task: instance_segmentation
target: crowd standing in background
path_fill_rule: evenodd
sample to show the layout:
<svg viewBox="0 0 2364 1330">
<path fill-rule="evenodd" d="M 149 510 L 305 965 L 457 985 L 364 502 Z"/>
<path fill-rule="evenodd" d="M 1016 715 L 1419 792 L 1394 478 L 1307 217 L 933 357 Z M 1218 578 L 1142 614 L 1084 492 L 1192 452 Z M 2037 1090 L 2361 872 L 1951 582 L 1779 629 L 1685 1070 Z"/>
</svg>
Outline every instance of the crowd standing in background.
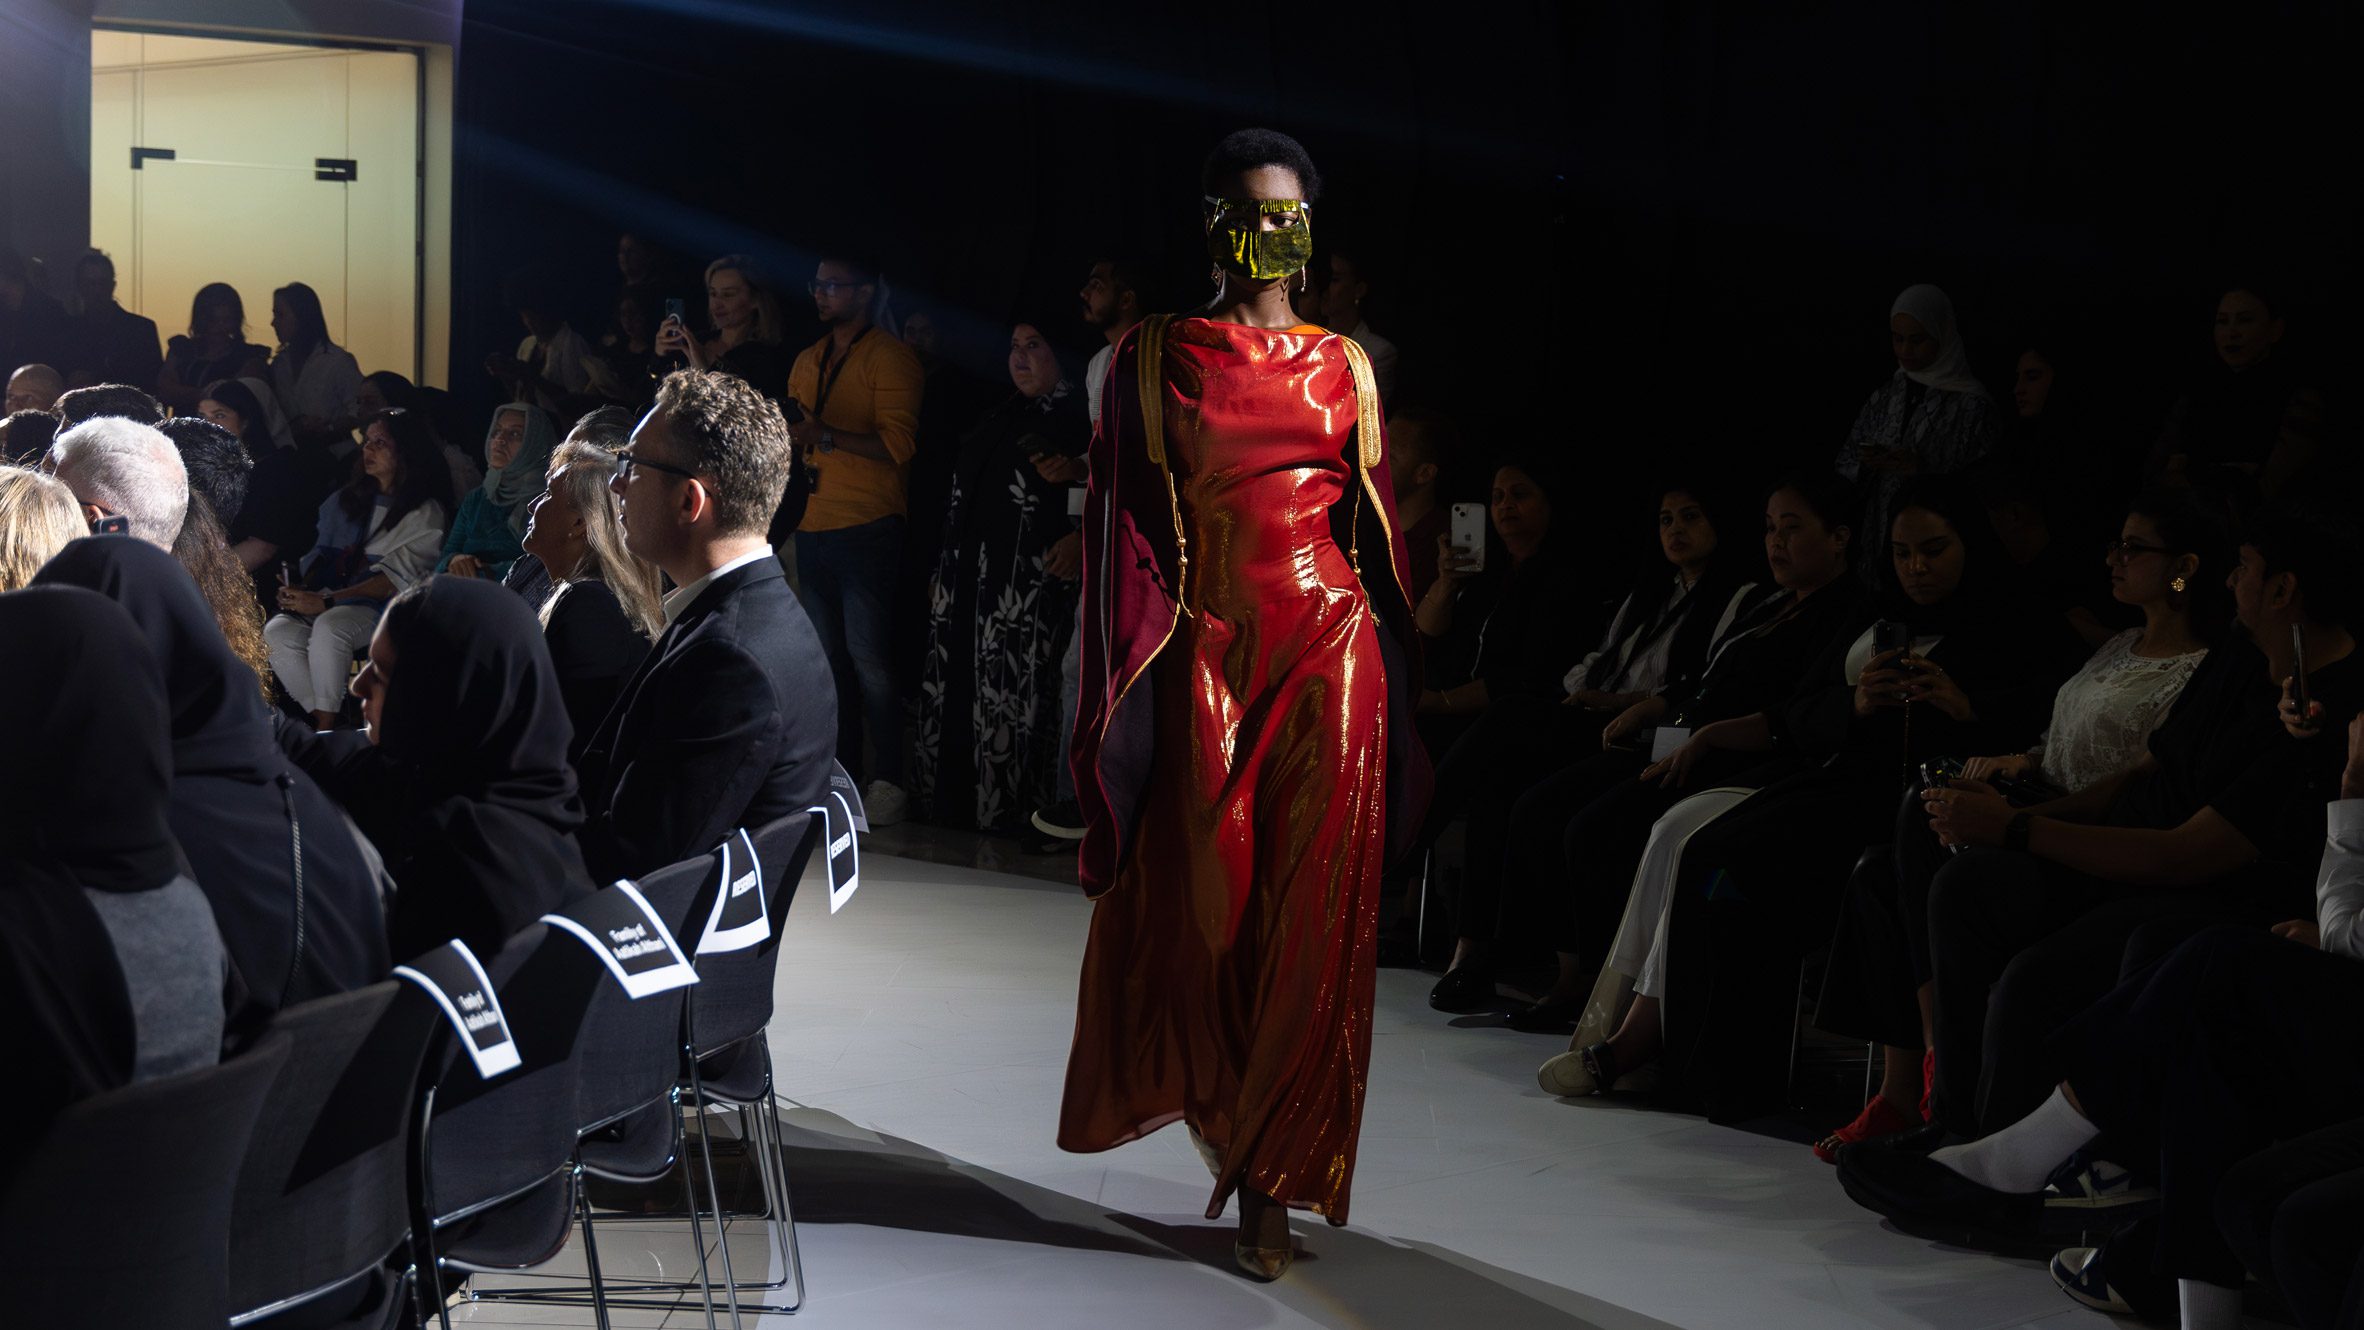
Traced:
<svg viewBox="0 0 2364 1330">
<path fill-rule="evenodd" d="M 1860 1201 L 1916 1231 L 2011 1244 L 2071 1210 L 2110 1241 L 2061 1253 L 2052 1273 L 2079 1302 L 2207 1327 L 2234 1324 L 2246 1275 L 2273 1283 L 2305 1326 L 2363 1324 L 2359 882 L 2364 880 L 2364 664 L 2354 656 L 2364 584 L 2352 410 L 2307 354 L 2282 294 L 2244 277 L 2167 336 L 2214 352 L 2169 401 L 2111 401 L 2072 340 L 2030 336 L 2004 384 L 1982 382 L 1946 291 L 1906 285 L 1885 319 L 1893 368 L 1849 419 L 1766 422 L 1827 464 L 1775 478 L 1678 457 L 1603 525 L 1579 502 L 1595 437 L 1471 438 L 1398 375 L 1423 330 L 1373 331 L 1367 256 L 1328 242 L 1284 303 L 1359 347 L 1380 397 L 1423 680 L 1413 723 L 1439 778 L 1428 816 L 1389 871 L 1379 962 L 1440 968 L 1431 1004 L 1563 1041 L 1538 1080 L 1570 1100 L 1618 1093 L 1736 1123 L 1786 1106 L 1799 1025 L 1877 1045 L 1878 1093 L 1813 1147 Z M 403 957 L 456 934 L 484 949 L 592 883 L 648 871 L 819 797 L 833 757 L 863 783 L 870 816 L 1022 838 L 1027 853 L 1073 850 L 1084 829 L 1071 768 L 1083 657 L 1081 493 L 1129 338 L 1200 274 L 1154 273 L 1116 248 L 1081 272 L 1076 298 L 998 321 L 1000 371 L 980 377 L 946 349 L 942 311 L 897 311 L 879 258 L 830 250 L 803 283 L 726 254 L 686 301 L 639 232 L 619 239 L 613 289 L 518 276 L 502 292 L 525 335 L 483 354 L 503 406 L 456 420 L 451 395 L 357 363 L 301 280 L 271 291 L 267 347 L 229 284 L 203 286 L 173 336 L 117 303 L 114 263 L 93 250 L 58 291 L 0 249 L 0 611 L 11 825 L 69 827 L 7 858 L 0 978 L 51 1008 L 82 1001 L 72 957 L 118 956 L 137 1011 L 105 1032 L 116 1061 L 33 1078 L 71 1097 L 191 1063 L 284 1004 L 370 982 Z M 279 916 L 289 825 L 312 910 L 298 955 Z M 104 855 L 69 806 L 77 772 L 111 791 Z M 88 914 L 35 918 L 19 883 L 69 886 Z M 784 308 L 802 298 L 825 331 L 793 348 Z M 60 1061 L 24 1030 L 25 1066 Z"/>
</svg>

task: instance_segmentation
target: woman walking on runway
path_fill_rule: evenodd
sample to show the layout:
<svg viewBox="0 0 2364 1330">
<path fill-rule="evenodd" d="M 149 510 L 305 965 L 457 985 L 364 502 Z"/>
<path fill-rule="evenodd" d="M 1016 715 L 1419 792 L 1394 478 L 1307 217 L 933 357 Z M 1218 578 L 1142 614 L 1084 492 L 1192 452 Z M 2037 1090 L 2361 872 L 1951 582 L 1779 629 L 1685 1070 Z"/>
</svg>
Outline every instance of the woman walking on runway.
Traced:
<svg viewBox="0 0 2364 1330">
<path fill-rule="evenodd" d="M 1239 1265 L 1252 1276 L 1276 1278 L 1290 1263 L 1289 1207 L 1345 1223 L 1369 1059 L 1377 898 L 1384 858 L 1417 831 L 1428 775 L 1408 716 L 1418 688 L 1405 574 L 1370 363 L 1352 340 L 1299 322 L 1289 301 L 1303 285 L 1319 178 L 1302 146 L 1280 133 L 1251 129 L 1228 136 L 1209 157 L 1202 179 L 1208 252 L 1221 271 L 1217 294 L 1195 314 L 1150 317 L 1116 347 L 1089 464 L 1080 717 L 1073 756 L 1087 827 L 1080 876 L 1094 908 L 1058 1141 L 1069 1151 L 1105 1150 L 1183 1120 L 1215 1175 L 1208 1219 L 1240 1195 Z"/>
</svg>

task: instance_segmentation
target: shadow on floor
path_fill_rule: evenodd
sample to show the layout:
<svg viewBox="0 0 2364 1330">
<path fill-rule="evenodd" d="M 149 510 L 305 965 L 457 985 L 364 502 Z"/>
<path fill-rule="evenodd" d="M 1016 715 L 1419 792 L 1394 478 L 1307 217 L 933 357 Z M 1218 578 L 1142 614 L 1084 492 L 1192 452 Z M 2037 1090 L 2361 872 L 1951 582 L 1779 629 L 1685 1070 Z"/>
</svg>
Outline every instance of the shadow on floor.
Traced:
<svg viewBox="0 0 2364 1330">
<path fill-rule="evenodd" d="M 1287 1278 L 1270 1285 L 1249 1284 L 1235 1272 L 1231 1251 L 1233 1228 L 1226 1222 L 1116 1214 L 1093 1202 L 978 1168 L 912 1142 L 866 1130 L 823 1110 L 795 1107 L 786 1114 L 784 1135 L 797 1215 L 800 1224 L 856 1224 L 1192 1263 L 1240 1281 L 1237 1300 L 1216 1294 L 1194 1294 L 1193 1321 L 1208 1327 L 1269 1324 L 1268 1298 L 1320 1323 L 1360 1327 L 1464 1325 L 1542 1330 L 1653 1330 L 1666 1324 L 1431 1244 L 1401 1244 L 1367 1232 L 1330 1227 L 1307 1215 L 1296 1220 L 1302 1254 Z"/>
</svg>

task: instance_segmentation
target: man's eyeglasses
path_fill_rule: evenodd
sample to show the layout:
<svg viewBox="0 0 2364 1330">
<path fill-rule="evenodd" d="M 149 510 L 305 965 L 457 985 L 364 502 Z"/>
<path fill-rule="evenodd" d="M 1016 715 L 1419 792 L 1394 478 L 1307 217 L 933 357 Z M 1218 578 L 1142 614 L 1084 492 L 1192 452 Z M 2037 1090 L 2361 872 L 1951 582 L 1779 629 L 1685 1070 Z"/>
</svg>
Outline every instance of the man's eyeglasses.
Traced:
<svg viewBox="0 0 2364 1330">
<path fill-rule="evenodd" d="M 815 296 L 853 290 L 865 285 L 870 285 L 869 281 L 834 279 L 816 279 L 808 282 L 808 294 Z"/>
<path fill-rule="evenodd" d="M 2121 538 L 2107 542 L 2104 548 L 2105 557 L 2108 561 L 2122 564 L 2130 562 L 2135 558 L 2145 554 L 2171 552 L 2168 547 L 2142 543 Z"/>
<path fill-rule="evenodd" d="M 642 468 L 687 479 L 696 477 L 696 473 L 690 469 L 655 460 L 636 457 L 632 450 L 626 449 L 616 454 L 619 479 L 628 485 L 636 470 Z"/>
</svg>

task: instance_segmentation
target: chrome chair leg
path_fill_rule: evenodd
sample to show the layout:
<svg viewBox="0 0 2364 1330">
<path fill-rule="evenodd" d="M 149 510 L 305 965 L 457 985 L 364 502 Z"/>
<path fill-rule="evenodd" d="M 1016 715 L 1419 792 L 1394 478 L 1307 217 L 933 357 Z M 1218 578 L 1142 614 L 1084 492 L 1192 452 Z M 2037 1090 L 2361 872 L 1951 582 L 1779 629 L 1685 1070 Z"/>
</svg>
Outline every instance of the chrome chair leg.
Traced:
<svg viewBox="0 0 2364 1330">
<path fill-rule="evenodd" d="M 582 1165 L 578 1159 L 574 1167 L 575 1197 L 583 1234 L 585 1259 L 597 1330 L 611 1330 L 607 1303 L 603 1287 L 590 1206 Z"/>
</svg>

